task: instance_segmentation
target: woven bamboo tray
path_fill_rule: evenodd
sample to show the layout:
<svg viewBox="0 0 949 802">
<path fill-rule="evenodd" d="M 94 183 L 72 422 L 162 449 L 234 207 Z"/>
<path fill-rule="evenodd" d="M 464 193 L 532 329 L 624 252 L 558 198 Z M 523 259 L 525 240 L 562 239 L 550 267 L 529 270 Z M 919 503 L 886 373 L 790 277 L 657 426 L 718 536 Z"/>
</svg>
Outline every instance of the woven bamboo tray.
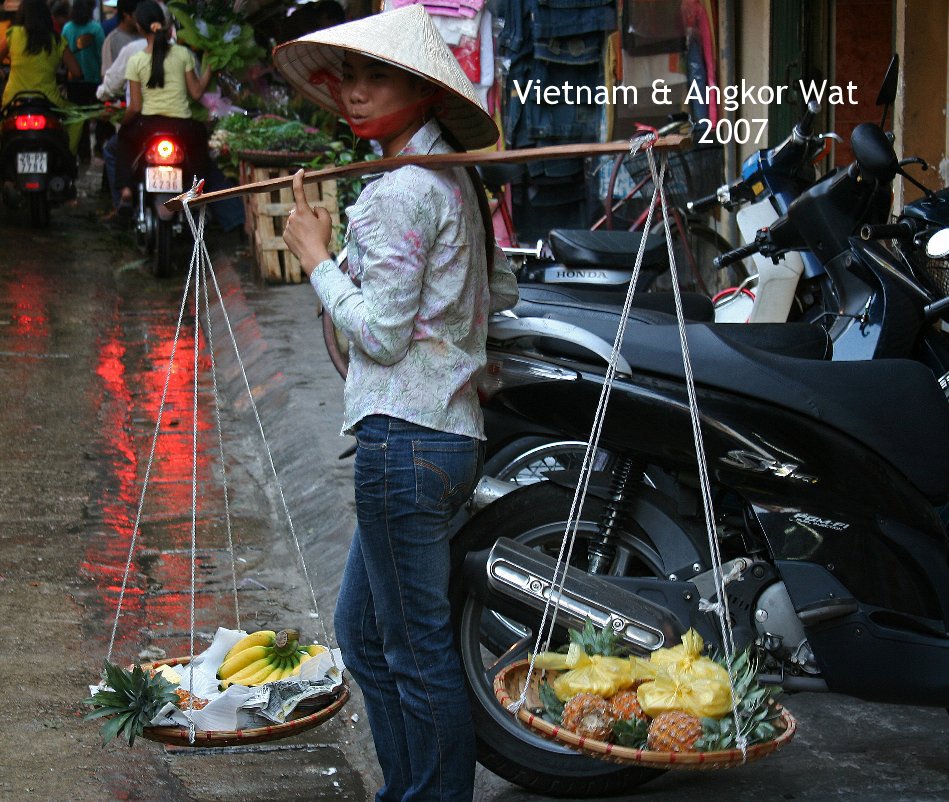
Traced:
<svg viewBox="0 0 949 802">
<path fill-rule="evenodd" d="M 535 669 L 526 703 L 517 710 L 517 718 L 542 735 L 592 756 L 616 763 L 645 765 L 653 768 L 703 770 L 735 767 L 765 757 L 788 743 L 794 736 L 797 722 L 789 712 L 778 704 L 784 729 L 775 739 L 748 747 L 745 754 L 738 749 L 708 752 L 658 752 L 631 748 L 584 737 L 549 722 L 529 711 L 541 706 L 538 690 L 541 672 Z M 506 709 L 521 697 L 529 667 L 529 661 L 523 660 L 512 664 L 501 671 L 494 679 L 494 692 L 501 705 Z M 546 671 L 547 678 L 555 677 L 558 672 Z"/>
<path fill-rule="evenodd" d="M 142 738 L 179 747 L 224 747 L 270 741 L 286 738 L 316 727 L 330 719 L 343 707 L 350 697 L 350 692 L 345 680 L 334 693 L 307 701 L 318 706 L 314 709 L 308 704 L 305 709 L 313 712 L 297 710 L 289 720 L 283 723 L 238 730 L 196 730 L 194 744 L 190 741 L 188 728 L 176 726 L 157 726 L 144 728 Z M 146 670 L 165 665 L 187 665 L 191 659 L 184 657 L 165 659 L 143 664 L 142 668 Z"/>
<path fill-rule="evenodd" d="M 306 164 L 319 156 L 322 156 L 331 151 L 330 147 L 319 150 L 309 151 L 277 151 L 255 150 L 238 150 L 234 151 L 238 159 L 250 162 L 256 165 L 261 166 L 290 167 L 290 166 Z"/>
</svg>

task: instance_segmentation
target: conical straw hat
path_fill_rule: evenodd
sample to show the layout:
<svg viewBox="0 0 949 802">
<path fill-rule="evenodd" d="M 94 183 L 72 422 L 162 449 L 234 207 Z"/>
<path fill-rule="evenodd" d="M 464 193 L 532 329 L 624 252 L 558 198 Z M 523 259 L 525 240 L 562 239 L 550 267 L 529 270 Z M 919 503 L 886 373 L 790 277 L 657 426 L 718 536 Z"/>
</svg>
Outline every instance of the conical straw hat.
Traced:
<svg viewBox="0 0 949 802">
<path fill-rule="evenodd" d="M 359 53 L 404 69 L 448 90 L 433 110 L 440 123 L 467 149 L 487 148 L 497 141 L 499 133 L 494 122 L 478 101 L 473 86 L 421 5 L 412 5 L 317 31 L 278 46 L 273 55 L 275 65 L 294 88 L 309 100 L 334 112 L 341 112 L 323 77 L 327 72 L 337 82 L 341 77 L 344 52 Z"/>
</svg>

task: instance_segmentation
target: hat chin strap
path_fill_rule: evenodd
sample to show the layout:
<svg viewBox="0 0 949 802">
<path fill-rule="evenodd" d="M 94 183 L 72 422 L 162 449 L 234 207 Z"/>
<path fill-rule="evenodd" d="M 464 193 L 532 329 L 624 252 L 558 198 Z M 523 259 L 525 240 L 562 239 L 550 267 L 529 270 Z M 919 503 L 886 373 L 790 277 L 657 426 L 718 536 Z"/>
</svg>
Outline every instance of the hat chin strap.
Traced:
<svg viewBox="0 0 949 802">
<path fill-rule="evenodd" d="M 390 113 L 359 122 L 355 122 L 346 111 L 342 98 L 339 79 L 324 69 L 310 75 L 310 84 L 324 84 L 333 98 L 341 114 L 358 137 L 365 139 L 379 140 L 403 130 L 411 123 L 417 120 L 424 122 L 429 116 L 429 111 L 443 98 L 444 90 L 440 89 L 412 104 Z"/>
</svg>

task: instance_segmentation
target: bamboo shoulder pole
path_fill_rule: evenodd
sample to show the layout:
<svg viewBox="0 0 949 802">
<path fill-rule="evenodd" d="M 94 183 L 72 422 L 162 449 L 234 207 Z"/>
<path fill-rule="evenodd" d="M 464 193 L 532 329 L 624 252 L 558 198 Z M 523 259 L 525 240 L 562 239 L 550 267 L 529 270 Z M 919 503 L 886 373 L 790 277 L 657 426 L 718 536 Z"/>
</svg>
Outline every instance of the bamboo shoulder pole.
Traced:
<svg viewBox="0 0 949 802">
<path fill-rule="evenodd" d="M 435 169 L 488 164 L 523 163 L 536 160 L 593 156 L 618 155 L 630 151 L 635 140 L 602 143 L 557 145 L 537 148 L 500 151 L 435 154 L 424 154 L 394 157 L 311 171 L 304 173 L 304 183 L 314 183 L 346 177 L 390 171 L 411 164 Z M 267 192 L 291 185 L 292 175 L 242 185 L 214 192 L 197 194 L 192 197 L 190 191 L 168 200 L 164 205 L 171 211 L 181 211 L 185 199 L 192 207 L 254 192 Z M 692 144 L 688 135 L 670 135 L 657 139 L 652 147 L 667 150 L 683 150 Z"/>
</svg>

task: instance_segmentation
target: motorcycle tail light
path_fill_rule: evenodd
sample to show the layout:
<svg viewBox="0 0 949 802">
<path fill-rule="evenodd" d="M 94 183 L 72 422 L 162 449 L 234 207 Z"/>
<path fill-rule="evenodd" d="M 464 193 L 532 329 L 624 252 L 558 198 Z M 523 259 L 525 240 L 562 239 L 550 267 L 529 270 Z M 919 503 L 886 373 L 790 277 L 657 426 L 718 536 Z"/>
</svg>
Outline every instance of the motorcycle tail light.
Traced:
<svg viewBox="0 0 949 802">
<path fill-rule="evenodd" d="M 575 371 L 533 360 L 510 356 L 500 356 L 489 353 L 485 367 L 477 376 L 477 386 L 479 397 L 482 402 L 486 401 L 502 390 L 534 384 L 547 383 L 558 381 L 576 381 L 580 375 Z"/>
<path fill-rule="evenodd" d="M 175 141 L 169 138 L 161 138 L 152 142 L 146 153 L 146 163 L 150 164 L 167 165 L 172 165 L 181 164 L 184 160 L 184 151 Z"/>
<path fill-rule="evenodd" d="M 29 131 L 42 130 L 46 128 L 48 124 L 48 120 L 46 116 L 41 114 L 24 114 L 15 116 L 14 126 L 16 130 L 25 131 Z"/>
</svg>

